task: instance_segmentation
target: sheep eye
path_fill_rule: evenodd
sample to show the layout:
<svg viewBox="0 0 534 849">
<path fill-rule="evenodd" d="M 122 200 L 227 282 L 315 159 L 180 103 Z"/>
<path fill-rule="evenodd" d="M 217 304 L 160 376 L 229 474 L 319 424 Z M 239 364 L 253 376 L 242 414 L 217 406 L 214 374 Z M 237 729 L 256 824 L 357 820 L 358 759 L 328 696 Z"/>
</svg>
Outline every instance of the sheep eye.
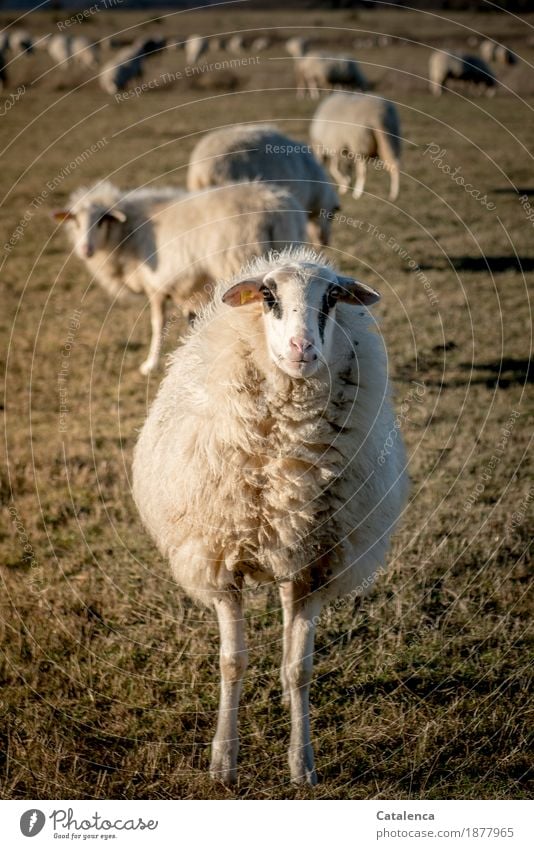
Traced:
<svg viewBox="0 0 534 849">
<path fill-rule="evenodd" d="M 270 306 L 274 304 L 276 299 L 272 291 L 266 287 L 262 287 L 261 292 L 264 302 Z"/>
<path fill-rule="evenodd" d="M 327 299 L 328 308 L 330 309 L 334 307 L 338 300 L 341 296 L 342 292 L 339 287 L 334 287 L 329 290 L 328 294 Z"/>
</svg>

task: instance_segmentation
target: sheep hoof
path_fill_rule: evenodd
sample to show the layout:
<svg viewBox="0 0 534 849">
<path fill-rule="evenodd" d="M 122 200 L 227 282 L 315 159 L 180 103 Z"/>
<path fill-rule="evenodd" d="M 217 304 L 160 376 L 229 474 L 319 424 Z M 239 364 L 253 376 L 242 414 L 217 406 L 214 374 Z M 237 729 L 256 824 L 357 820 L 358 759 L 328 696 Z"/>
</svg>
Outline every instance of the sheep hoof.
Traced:
<svg viewBox="0 0 534 849">
<path fill-rule="evenodd" d="M 149 360 L 145 360 L 147 361 L 143 362 L 139 369 L 140 375 L 146 376 L 152 372 L 157 365 Z"/>
<path fill-rule="evenodd" d="M 229 751 L 217 751 L 217 747 L 214 746 L 214 751 L 212 755 L 210 767 L 210 774 L 211 778 L 227 787 L 234 785 L 237 780 L 237 767 L 232 761 L 232 757 Z"/>
<path fill-rule="evenodd" d="M 313 748 L 309 745 L 294 752 L 290 748 L 289 755 L 289 763 L 292 783 L 298 785 L 306 785 L 313 786 L 317 785 L 318 780 L 314 765 Z"/>
</svg>

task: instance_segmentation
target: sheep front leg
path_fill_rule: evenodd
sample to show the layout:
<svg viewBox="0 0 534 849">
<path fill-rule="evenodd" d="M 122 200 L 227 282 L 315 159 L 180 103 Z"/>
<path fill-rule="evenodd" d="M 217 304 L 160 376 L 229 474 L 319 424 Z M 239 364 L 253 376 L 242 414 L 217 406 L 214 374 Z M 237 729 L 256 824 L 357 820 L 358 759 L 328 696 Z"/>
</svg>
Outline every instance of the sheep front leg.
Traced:
<svg viewBox="0 0 534 849">
<path fill-rule="evenodd" d="M 353 192 L 353 197 L 358 200 L 363 194 L 366 176 L 366 161 L 358 157 L 355 162 L 356 180 Z"/>
<path fill-rule="evenodd" d="M 292 782 L 301 784 L 307 783 L 313 786 L 318 782 L 314 765 L 314 756 L 310 736 L 309 705 L 309 693 L 312 674 L 315 627 L 320 606 L 317 600 L 312 596 L 300 601 L 293 599 L 289 659 L 285 669 L 285 673 L 289 691 L 291 714 L 291 733 L 288 757 Z"/>
<path fill-rule="evenodd" d="M 283 703 L 288 706 L 290 703 L 290 687 L 288 673 L 291 655 L 291 640 L 293 625 L 293 586 L 289 583 L 279 585 L 279 592 L 282 606 L 283 616 L 283 649 L 281 670 L 282 698 Z"/>
<path fill-rule="evenodd" d="M 148 375 L 157 365 L 161 348 L 164 320 L 164 310 L 165 296 L 155 293 L 149 297 L 151 324 L 151 342 L 148 357 L 142 364 L 139 369 L 142 375 Z"/>
<path fill-rule="evenodd" d="M 247 652 L 244 634 L 244 623 L 241 599 L 229 594 L 228 598 L 220 599 L 215 602 L 215 608 L 218 616 L 220 635 L 220 667 L 221 679 L 219 712 L 216 733 L 213 741 L 210 771 L 212 778 L 220 780 L 225 786 L 235 782 L 237 774 L 238 736 L 238 708 L 242 682 L 247 664 Z"/>
</svg>

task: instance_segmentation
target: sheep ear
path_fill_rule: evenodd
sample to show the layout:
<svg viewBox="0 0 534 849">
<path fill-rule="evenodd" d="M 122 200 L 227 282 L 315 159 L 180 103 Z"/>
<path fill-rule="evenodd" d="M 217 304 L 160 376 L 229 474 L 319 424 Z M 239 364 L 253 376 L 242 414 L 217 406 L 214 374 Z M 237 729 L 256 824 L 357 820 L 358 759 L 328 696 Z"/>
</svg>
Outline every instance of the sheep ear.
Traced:
<svg viewBox="0 0 534 849">
<path fill-rule="evenodd" d="M 118 209 L 109 209 L 104 213 L 99 220 L 99 223 L 107 219 L 111 219 L 123 223 L 127 220 L 127 216 L 122 210 Z"/>
<path fill-rule="evenodd" d="M 242 281 L 233 286 L 224 293 L 222 297 L 223 302 L 229 306 L 233 307 L 237 307 L 263 299 L 261 288 L 263 284 L 263 276 Z"/>
<path fill-rule="evenodd" d="M 54 220 L 60 223 L 64 222 L 68 220 L 73 220 L 75 217 L 73 213 L 70 210 L 64 209 L 62 210 L 54 210 L 51 214 Z"/>
<path fill-rule="evenodd" d="M 337 279 L 341 292 L 338 301 L 354 305 L 370 305 L 380 300 L 380 294 L 370 287 L 355 279 L 338 275 Z"/>
</svg>

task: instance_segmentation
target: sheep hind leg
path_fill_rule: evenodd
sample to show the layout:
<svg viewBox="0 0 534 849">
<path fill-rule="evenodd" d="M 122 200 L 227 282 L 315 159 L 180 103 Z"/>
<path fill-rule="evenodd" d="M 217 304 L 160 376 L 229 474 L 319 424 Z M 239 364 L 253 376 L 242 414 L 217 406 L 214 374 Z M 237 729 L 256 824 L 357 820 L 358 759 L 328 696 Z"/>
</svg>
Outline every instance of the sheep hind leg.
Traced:
<svg viewBox="0 0 534 849">
<path fill-rule="evenodd" d="M 390 178 L 390 185 L 389 200 L 394 201 L 398 198 L 399 193 L 400 175 L 400 171 L 398 163 L 394 163 L 389 166 Z"/>
<path fill-rule="evenodd" d="M 291 778 L 294 783 L 314 785 L 318 782 L 314 764 L 314 756 L 310 738 L 309 695 L 313 664 L 314 641 L 316 618 L 320 608 L 317 599 L 308 597 L 299 602 L 293 599 L 292 610 L 291 638 L 289 662 L 286 667 L 286 674 L 289 687 L 291 714 L 291 732 L 288 756 Z"/>
<path fill-rule="evenodd" d="M 350 187 L 350 177 L 348 178 L 343 174 L 341 170 L 338 162 L 333 158 L 330 163 L 330 171 L 334 179 L 338 185 L 338 189 L 340 194 L 345 194 Z"/>
<path fill-rule="evenodd" d="M 165 296 L 158 293 L 154 293 L 149 297 L 152 335 L 148 357 L 142 364 L 139 369 L 142 375 L 147 375 L 156 368 L 158 362 L 162 341 L 164 321 L 164 314 Z"/>
<path fill-rule="evenodd" d="M 247 652 L 244 633 L 244 622 L 241 599 L 229 593 L 227 597 L 216 601 L 214 606 L 218 617 L 220 636 L 220 670 L 221 678 L 219 712 L 216 732 L 213 740 L 210 772 L 211 776 L 226 785 L 234 783 L 237 777 L 238 735 L 238 708 L 243 676 L 247 666 Z"/>
</svg>

